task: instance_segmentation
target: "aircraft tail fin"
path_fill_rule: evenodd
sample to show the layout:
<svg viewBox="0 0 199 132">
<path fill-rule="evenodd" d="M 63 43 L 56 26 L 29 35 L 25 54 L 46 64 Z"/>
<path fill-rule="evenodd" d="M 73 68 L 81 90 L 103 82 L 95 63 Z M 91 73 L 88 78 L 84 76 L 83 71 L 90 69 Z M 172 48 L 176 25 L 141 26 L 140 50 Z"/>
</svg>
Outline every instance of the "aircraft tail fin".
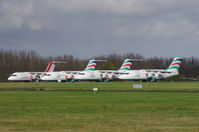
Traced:
<svg viewBox="0 0 199 132">
<path fill-rule="evenodd" d="M 180 57 L 175 57 L 172 62 L 166 70 L 169 71 L 178 71 L 179 68 L 181 64 L 182 60 Z"/>
<path fill-rule="evenodd" d="M 96 67 L 96 64 L 99 62 L 105 62 L 107 60 L 90 60 L 86 68 L 84 69 L 86 70 L 90 70 L 94 71 Z"/>
<path fill-rule="evenodd" d="M 125 60 L 119 70 L 130 70 L 132 66 L 132 62 L 135 61 L 141 61 L 141 59 L 125 59 Z"/>
<path fill-rule="evenodd" d="M 46 72 L 53 72 L 55 68 L 55 64 L 58 63 L 65 63 L 67 62 L 59 61 L 50 61 L 45 71 Z"/>
<path fill-rule="evenodd" d="M 50 61 L 45 71 L 46 72 L 50 72 L 54 71 L 55 65 L 53 62 L 54 61 Z"/>
</svg>

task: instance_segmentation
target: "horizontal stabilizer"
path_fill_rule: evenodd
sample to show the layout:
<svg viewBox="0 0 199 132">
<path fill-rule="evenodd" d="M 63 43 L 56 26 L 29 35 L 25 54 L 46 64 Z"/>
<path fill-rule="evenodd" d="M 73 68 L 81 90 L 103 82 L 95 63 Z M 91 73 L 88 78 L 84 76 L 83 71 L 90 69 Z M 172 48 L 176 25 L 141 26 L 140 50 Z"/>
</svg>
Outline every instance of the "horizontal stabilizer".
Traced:
<svg viewBox="0 0 199 132">
<path fill-rule="evenodd" d="M 54 64 L 66 64 L 68 62 L 62 61 L 53 61 Z"/>
<path fill-rule="evenodd" d="M 90 60 L 93 62 L 106 62 L 108 60 Z"/>
<path fill-rule="evenodd" d="M 137 61 L 142 61 L 142 59 L 126 59 L 130 62 Z"/>
</svg>

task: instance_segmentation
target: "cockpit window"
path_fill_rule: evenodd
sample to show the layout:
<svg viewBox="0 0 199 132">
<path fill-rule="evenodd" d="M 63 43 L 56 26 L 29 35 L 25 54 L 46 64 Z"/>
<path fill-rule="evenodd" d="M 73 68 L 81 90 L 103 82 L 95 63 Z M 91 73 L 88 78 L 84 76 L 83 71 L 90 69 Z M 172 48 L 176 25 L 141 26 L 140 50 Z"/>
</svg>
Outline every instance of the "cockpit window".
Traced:
<svg viewBox="0 0 199 132">
<path fill-rule="evenodd" d="M 79 75 L 85 75 L 85 73 L 79 73 Z"/>
<path fill-rule="evenodd" d="M 18 76 L 16 74 L 12 74 L 14 75 L 10 75 L 13 76 Z"/>
<path fill-rule="evenodd" d="M 130 73 L 119 73 L 123 75 L 128 75 Z"/>
<path fill-rule="evenodd" d="M 125 73 L 123 74 L 128 75 L 130 73 Z"/>
<path fill-rule="evenodd" d="M 51 76 L 51 74 L 44 74 L 44 76 Z"/>
</svg>

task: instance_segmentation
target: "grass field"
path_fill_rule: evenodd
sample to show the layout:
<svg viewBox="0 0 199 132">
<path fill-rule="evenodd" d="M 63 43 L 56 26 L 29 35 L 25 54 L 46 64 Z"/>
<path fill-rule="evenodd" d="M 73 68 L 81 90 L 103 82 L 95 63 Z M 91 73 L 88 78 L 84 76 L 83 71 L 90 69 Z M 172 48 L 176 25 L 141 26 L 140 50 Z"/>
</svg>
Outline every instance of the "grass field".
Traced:
<svg viewBox="0 0 199 132">
<path fill-rule="evenodd" d="M 79 91 L 75 92 L 59 91 L 45 91 L 46 90 L 69 90 L 73 89 L 78 90 L 92 90 L 93 87 L 97 87 L 100 90 L 134 90 L 132 87 L 133 83 L 131 82 L 92 83 L 88 83 L 83 83 L 0 83 L 0 89 L 26 88 L 25 89 L 35 88 L 37 91 L 0 91 L 0 131 L 6 132 L 9 131 L 23 131 L 34 132 L 45 131 L 60 132 L 64 131 L 69 132 L 115 132 L 148 131 L 152 132 L 161 131 L 165 132 L 172 131 L 179 132 L 194 131 L 198 131 L 199 127 L 199 93 L 182 92 L 97 92 L 97 93 L 85 91 L 81 92 Z M 143 83 L 143 89 L 135 89 L 142 91 L 199 91 L 199 82 L 190 82 L 174 83 L 162 82 L 160 83 Z M 39 90 L 44 88 L 44 91 Z"/>
</svg>

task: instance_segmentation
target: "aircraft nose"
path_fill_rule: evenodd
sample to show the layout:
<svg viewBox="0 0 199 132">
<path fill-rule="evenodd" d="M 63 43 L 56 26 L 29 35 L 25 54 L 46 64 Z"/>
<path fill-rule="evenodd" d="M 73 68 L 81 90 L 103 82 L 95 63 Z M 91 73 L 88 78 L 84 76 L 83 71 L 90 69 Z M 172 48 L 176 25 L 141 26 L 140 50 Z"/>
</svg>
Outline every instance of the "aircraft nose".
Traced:
<svg viewBox="0 0 199 132">
<path fill-rule="evenodd" d="M 12 81 L 12 77 L 8 77 L 9 82 L 11 79 Z"/>
</svg>

